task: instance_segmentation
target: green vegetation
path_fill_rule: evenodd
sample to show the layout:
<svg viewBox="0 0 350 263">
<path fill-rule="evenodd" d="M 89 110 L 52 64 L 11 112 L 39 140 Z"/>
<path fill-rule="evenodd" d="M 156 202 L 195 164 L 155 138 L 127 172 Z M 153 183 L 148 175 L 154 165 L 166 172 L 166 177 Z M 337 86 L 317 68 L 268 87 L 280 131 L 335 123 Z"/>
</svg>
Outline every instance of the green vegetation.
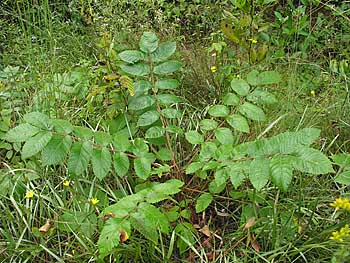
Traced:
<svg viewBox="0 0 350 263">
<path fill-rule="evenodd" d="M 350 120 L 349 64 L 350 54 L 350 3 L 346 1 L 323 1 L 314 0 L 292 1 L 259 0 L 203 1 L 63 1 L 34 0 L 0 2 L 0 203 L 0 262 L 239 262 L 349 262 L 350 236 L 349 224 L 350 202 Z"/>
</svg>

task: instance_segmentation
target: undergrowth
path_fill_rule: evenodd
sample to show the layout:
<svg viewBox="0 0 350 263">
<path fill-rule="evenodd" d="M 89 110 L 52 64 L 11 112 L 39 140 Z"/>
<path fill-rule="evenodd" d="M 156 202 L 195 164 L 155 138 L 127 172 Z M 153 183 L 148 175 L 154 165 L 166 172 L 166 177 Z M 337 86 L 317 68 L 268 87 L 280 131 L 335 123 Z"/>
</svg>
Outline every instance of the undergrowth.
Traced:
<svg viewBox="0 0 350 263">
<path fill-rule="evenodd" d="M 136 1 L 132 7 L 128 1 L 73 1 L 67 5 L 63 0 L 51 5 L 48 1 L 6 1 L 2 3 L 1 58 L 4 63 L 0 67 L 0 201 L 2 213 L 0 227 L 0 258 L 2 262 L 294 262 L 347 262 L 350 236 L 348 224 L 350 171 L 349 130 L 348 49 L 346 44 L 349 17 L 347 1 L 284 1 L 254 1 L 169 1 L 150 2 Z"/>
</svg>

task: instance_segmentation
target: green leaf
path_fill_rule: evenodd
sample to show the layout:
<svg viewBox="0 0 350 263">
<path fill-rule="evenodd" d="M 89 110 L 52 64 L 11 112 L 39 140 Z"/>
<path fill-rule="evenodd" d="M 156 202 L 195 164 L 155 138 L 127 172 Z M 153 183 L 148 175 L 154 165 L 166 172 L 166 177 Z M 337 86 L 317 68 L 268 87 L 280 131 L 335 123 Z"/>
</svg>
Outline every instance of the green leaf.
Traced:
<svg viewBox="0 0 350 263">
<path fill-rule="evenodd" d="M 32 112 L 24 115 L 24 117 L 23 117 L 26 122 L 36 127 L 46 130 L 50 130 L 52 127 L 52 122 L 50 118 L 46 115 L 42 113 L 38 112 Z"/>
<path fill-rule="evenodd" d="M 229 171 L 231 171 L 227 168 L 229 167 L 223 167 L 225 168 L 218 169 L 215 171 L 215 175 L 214 179 L 216 184 L 219 185 L 221 185 L 226 184 L 227 180 L 229 177 Z"/>
<path fill-rule="evenodd" d="M 101 146 L 105 146 L 109 145 L 112 141 L 112 138 L 110 134 L 105 132 L 99 131 L 98 131 L 94 133 L 94 136 L 96 144 L 97 144 Z"/>
<path fill-rule="evenodd" d="M 256 70 L 251 70 L 253 71 L 249 72 L 246 78 L 248 83 L 253 86 L 255 86 L 259 85 L 260 81 L 259 83 L 259 72 Z"/>
<path fill-rule="evenodd" d="M 180 180 L 176 179 L 171 179 L 163 183 L 157 184 L 152 187 L 153 191 L 161 193 L 168 195 L 172 195 L 177 193 L 180 192 L 180 189 L 184 184 L 185 183 Z M 149 195 L 147 195 L 147 197 L 152 197 Z M 161 201 L 163 200 L 158 200 Z M 152 203 L 154 202 L 153 200 Z"/>
<path fill-rule="evenodd" d="M 123 152 L 127 151 L 131 145 L 131 144 L 129 140 L 129 134 L 127 130 L 123 130 L 116 133 L 113 138 L 113 144 L 117 150 L 119 150 Z"/>
<path fill-rule="evenodd" d="M 252 102 L 256 104 L 273 104 L 277 103 L 277 101 L 276 97 L 272 94 L 266 91 L 259 89 L 255 89 L 254 91 L 247 96 L 247 99 Z"/>
<path fill-rule="evenodd" d="M 39 152 L 48 144 L 52 137 L 52 133 L 48 131 L 42 131 L 38 133 L 33 137 L 29 138 L 25 143 L 22 150 L 22 159 L 26 159 L 38 153 Z"/>
<path fill-rule="evenodd" d="M 120 59 L 125 62 L 130 63 L 134 63 L 139 61 L 143 59 L 144 58 L 144 54 L 142 52 L 135 50 L 127 50 L 120 53 L 119 54 Z"/>
<path fill-rule="evenodd" d="M 23 123 L 25 124 L 21 124 L 12 129 L 7 132 L 4 139 L 10 142 L 23 142 L 35 135 L 40 131 L 40 129 L 27 123 Z"/>
<path fill-rule="evenodd" d="M 342 184 L 348 186 L 350 185 L 350 171 L 344 171 L 334 178 L 334 181 L 340 184 Z"/>
<path fill-rule="evenodd" d="M 123 177 L 126 175 L 129 169 L 130 164 L 128 156 L 123 152 L 117 152 L 113 155 L 114 163 L 114 168 L 118 176 Z"/>
<path fill-rule="evenodd" d="M 164 135 L 165 131 L 165 129 L 159 126 L 155 126 L 150 128 L 146 131 L 145 137 L 148 138 L 158 138 Z"/>
<path fill-rule="evenodd" d="M 96 230 L 97 223 L 97 219 L 95 214 L 89 214 L 85 212 L 76 211 L 72 211 L 67 209 L 63 214 L 59 216 L 58 225 L 58 229 L 61 231 L 68 232 L 66 233 L 71 233 L 75 232 L 75 233 L 80 236 L 84 235 L 90 239 Z"/>
<path fill-rule="evenodd" d="M 229 113 L 229 108 L 227 106 L 223 105 L 215 105 L 211 107 L 210 108 L 208 111 L 209 115 L 213 116 L 214 117 L 226 117 Z"/>
<path fill-rule="evenodd" d="M 336 164 L 341 167 L 346 167 L 350 166 L 350 154 L 338 154 L 336 155 L 332 155 L 331 158 L 335 164 Z"/>
<path fill-rule="evenodd" d="M 145 52 L 146 53 L 151 53 L 155 51 L 158 47 L 159 38 L 152 32 L 144 32 L 140 40 L 139 44 L 141 51 Z"/>
<path fill-rule="evenodd" d="M 210 119 L 204 119 L 200 121 L 200 124 L 199 124 L 202 130 L 208 131 L 216 129 L 218 127 L 218 123 L 214 120 Z"/>
<path fill-rule="evenodd" d="M 159 119 L 160 115 L 158 111 L 153 110 L 151 111 L 146 112 L 139 116 L 138 123 L 137 121 L 137 126 L 147 126 L 153 124 L 155 122 Z"/>
<path fill-rule="evenodd" d="M 185 133 L 185 137 L 188 142 L 192 144 L 200 144 L 204 142 L 204 136 L 196 131 L 189 131 Z"/>
<path fill-rule="evenodd" d="M 163 62 L 163 63 L 158 65 L 154 67 L 154 73 L 158 75 L 165 75 L 173 73 L 181 68 L 182 64 L 180 62 L 173 60 L 171 61 Z"/>
<path fill-rule="evenodd" d="M 153 185 L 149 188 L 144 190 L 145 194 L 146 193 L 144 197 L 147 202 L 152 203 L 156 203 L 164 200 L 169 198 L 169 196 L 177 193 L 180 192 L 180 188 L 185 184 L 181 181 L 176 179 L 172 179 L 170 180 L 169 180 L 164 183 L 158 183 L 154 185 Z"/>
<path fill-rule="evenodd" d="M 126 232 L 128 236 L 131 234 L 131 228 L 130 223 L 129 221 L 124 219 L 125 218 L 111 218 L 106 221 L 106 222 L 100 234 L 99 239 L 97 243 L 99 251 L 99 258 L 103 260 L 107 255 L 112 254 L 115 248 L 119 245 L 120 241 L 121 232 Z"/>
<path fill-rule="evenodd" d="M 163 161 L 167 161 L 172 160 L 172 152 L 167 148 L 161 148 L 157 153 L 157 158 Z"/>
<path fill-rule="evenodd" d="M 259 75 L 259 85 L 265 85 L 278 84 L 282 79 L 281 75 L 278 72 L 274 71 L 264 71 L 266 72 L 261 72 Z"/>
<path fill-rule="evenodd" d="M 103 147 L 102 149 L 95 149 L 93 150 L 92 159 L 92 165 L 93 171 L 96 177 L 101 180 L 105 178 L 110 170 L 111 164 L 111 155 L 107 148 Z"/>
<path fill-rule="evenodd" d="M 156 244 L 158 241 L 158 230 L 164 233 L 168 233 L 170 228 L 169 222 L 164 214 L 160 212 L 158 208 L 148 203 L 141 203 L 138 208 L 136 212 L 131 215 L 131 220 L 132 226 L 140 232 L 143 236 Z"/>
<path fill-rule="evenodd" d="M 134 139 L 134 140 L 132 152 L 137 156 L 143 156 L 149 152 L 149 148 L 147 144 L 143 138 L 138 138 Z"/>
<path fill-rule="evenodd" d="M 73 129 L 74 133 L 78 138 L 86 140 L 90 140 L 93 136 L 94 134 L 92 130 L 86 127 L 76 126 L 74 126 Z"/>
<path fill-rule="evenodd" d="M 209 185 L 209 189 L 210 193 L 217 194 L 221 192 L 225 189 L 226 185 L 226 182 L 221 184 L 217 184 L 219 183 L 215 180 L 211 181 Z"/>
<path fill-rule="evenodd" d="M 160 179 L 163 175 L 171 173 L 170 172 L 170 166 L 166 164 L 165 165 L 161 165 L 155 168 L 152 168 L 152 172 L 151 170 L 152 175 L 156 174 Z"/>
<path fill-rule="evenodd" d="M 229 115 L 226 119 L 227 123 L 232 127 L 237 130 L 241 132 L 249 133 L 250 131 L 249 125 L 246 119 L 242 116 L 238 114 L 231 114 L 233 115 Z"/>
<path fill-rule="evenodd" d="M 294 154 L 297 149 L 301 146 L 307 146 L 314 142 L 318 138 L 320 134 L 320 130 L 313 128 L 306 128 L 296 132 L 285 132 L 267 139 L 258 141 L 253 144 L 250 152 L 251 156 L 272 155 L 280 153 L 285 154 Z M 257 148 L 255 147 L 258 142 L 261 145 Z"/>
<path fill-rule="evenodd" d="M 133 194 L 125 196 L 118 200 L 118 202 L 105 208 L 101 214 L 100 217 L 104 216 L 108 214 L 112 214 L 119 218 L 127 217 L 133 210 L 134 212 L 136 208 L 139 203 L 144 201 L 144 195 L 141 195 L 138 193 L 134 194 Z"/>
<path fill-rule="evenodd" d="M 199 155 L 199 158 L 201 162 L 206 162 L 210 160 L 213 156 L 217 149 L 217 147 L 215 143 L 213 142 L 206 142 L 201 145 L 201 151 Z"/>
<path fill-rule="evenodd" d="M 138 63 L 134 64 L 123 64 L 120 66 L 123 71 L 129 74 L 136 76 L 145 76 L 150 74 L 150 69 L 149 65 L 148 65 L 144 63 Z"/>
<path fill-rule="evenodd" d="M 142 179 L 145 180 L 151 175 L 151 165 L 150 160 L 144 157 L 140 157 L 142 158 L 138 158 L 134 159 L 134 168 L 137 176 Z"/>
<path fill-rule="evenodd" d="M 54 165 L 59 164 L 63 162 L 72 144 L 72 140 L 70 136 L 65 136 L 55 135 L 55 133 L 49 142 L 45 147 L 42 152 L 42 161 L 44 166 L 49 165 Z"/>
<path fill-rule="evenodd" d="M 56 132 L 57 132 L 61 134 L 70 134 L 73 130 L 73 125 L 69 122 L 67 120 L 57 119 L 53 119 L 52 122 L 54 128 Z"/>
<path fill-rule="evenodd" d="M 293 177 L 293 173 L 292 160 L 287 156 L 274 156 L 270 161 L 271 179 L 274 184 L 282 191 L 286 192 L 291 182 Z"/>
<path fill-rule="evenodd" d="M 217 128 L 215 131 L 215 136 L 218 141 L 222 144 L 233 144 L 234 140 L 232 132 L 229 128 Z"/>
<path fill-rule="evenodd" d="M 179 127 L 175 125 L 167 125 L 166 130 L 167 132 L 177 134 L 183 134 L 183 130 Z"/>
<path fill-rule="evenodd" d="M 176 109 L 168 108 L 164 108 L 166 109 L 162 109 L 161 114 L 165 117 L 171 119 L 173 119 L 181 116 L 182 114 L 182 112 Z"/>
<path fill-rule="evenodd" d="M 334 171 L 332 167 L 332 164 L 328 158 L 318 150 L 306 147 L 301 146 L 296 150 L 297 158 L 294 159 L 293 167 L 297 170 L 308 173 L 315 174 L 322 174 L 333 173 Z"/>
<path fill-rule="evenodd" d="M 176 42 L 168 42 L 166 43 L 160 44 L 158 48 L 156 50 L 151 56 L 152 60 L 155 62 L 159 62 L 167 60 L 167 59 L 173 55 L 176 49 Z"/>
<path fill-rule="evenodd" d="M 179 97 L 175 95 L 171 94 L 159 94 L 158 97 L 158 99 L 161 104 L 168 105 L 178 103 L 182 101 L 183 100 Z"/>
<path fill-rule="evenodd" d="M 216 169 L 219 165 L 220 163 L 216 161 L 211 161 L 207 162 L 203 167 L 202 170 L 204 171 Z"/>
<path fill-rule="evenodd" d="M 233 145 L 228 144 L 224 144 L 219 146 L 217 151 L 215 153 L 214 158 L 217 160 L 223 161 L 228 159 L 232 158 Z"/>
<path fill-rule="evenodd" d="M 199 213 L 203 211 L 209 206 L 213 199 L 213 198 L 212 194 L 208 193 L 204 193 L 197 199 L 195 207 L 196 211 L 196 213 Z"/>
<path fill-rule="evenodd" d="M 226 93 L 224 97 L 223 98 L 223 103 L 226 105 L 235 106 L 239 105 L 240 101 L 239 97 L 233 93 Z"/>
<path fill-rule="evenodd" d="M 180 84 L 178 80 L 174 79 L 159 79 L 161 80 L 157 80 L 155 84 L 155 88 L 162 90 L 171 89 L 177 89 L 179 85 Z"/>
<path fill-rule="evenodd" d="M 239 112 L 247 117 L 247 118 L 258 121 L 265 121 L 266 119 L 265 114 L 262 109 L 255 105 L 251 103 L 247 102 L 243 103 L 245 104 L 239 106 L 238 109 Z"/>
<path fill-rule="evenodd" d="M 229 172 L 228 172 L 230 176 L 230 180 L 234 188 L 237 188 L 241 185 L 245 178 L 244 167 L 244 165 L 247 165 L 248 168 L 249 166 L 244 162 L 240 162 L 238 163 L 233 163 L 228 166 Z"/>
<path fill-rule="evenodd" d="M 186 174 L 192 174 L 199 170 L 203 167 L 204 163 L 202 162 L 192 162 L 186 169 Z"/>
<path fill-rule="evenodd" d="M 243 96 L 244 96 L 248 95 L 250 88 L 250 87 L 246 81 L 242 79 L 233 78 L 230 84 L 233 91 L 235 91 L 238 95 Z"/>
<path fill-rule="evenodd" d="M 249 170 L 249 178 L 254 188 L 259 191 L 266 185 L 269 179 L 270 175 L 269 160 L 265 159 L 255 159 L 250 163 Z"/>
<path fill-rule="evenodd" d="M 147 96 L 142 96 L 134 97 L 130 99 L 129 104 L 128 106 L 129 110 L 141 110 L 151 106 L 155 103 L 155 98 L 152 96 L 145 95 Z"/>
<path fill-rule="evenodd" d="M 190 247 L 194 245 L 196 241 L 196 236 L 192 233 L 196 232 L 196 231 L 190 223 L 185 222 L 176 225 L 175 230 L 176 234 L 180 237 L 177 240 L 176 245 L 179 251 L 180 255 L 181 255 Z"/>
<path fill-rule="evenodd" d="M 148 92 L 148 90 L 152 89 L 152 85 L 149 81 L 143 80 L 139 80 L 134 83 L 134 88 L 135 96 L 133 97 L 137 97 L 141 95 L 146 95 Z"/>
<path fill-rule="evenodd" d="M 68 162 L 68 170 L 71 174 L 78 175 L 82 174 L 87 168 L 92 155 L 93 149 L 93 148 L 89 141 L 88 141 L 83 142 L 79 141 L 74 143 L 71 149 L 71 150 Z"/>
</svg>

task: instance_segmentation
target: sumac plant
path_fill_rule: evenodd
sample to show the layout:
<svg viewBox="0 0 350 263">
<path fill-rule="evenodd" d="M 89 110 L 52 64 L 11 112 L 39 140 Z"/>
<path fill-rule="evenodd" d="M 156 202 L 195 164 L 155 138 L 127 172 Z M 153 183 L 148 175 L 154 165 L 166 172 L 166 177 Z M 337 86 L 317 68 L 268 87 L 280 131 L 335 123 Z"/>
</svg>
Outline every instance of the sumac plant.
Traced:
<svg viewBox="0 0 350 263">
<path fill-rule="evenodd" d="M 200 121 L 198 130 L 183 131 L 180 125 L 182 99 L 175 94 L 181 83 L 173 76 L 181 67 L 181 62 L 169 58 L 176 52 L 176 42 L 160 43 L 156 35 L 150 32 L 144 32 L 140 40 L 138 50 L 126 50 L 120 53 L 119 57 L 123 62 L 120 66 L 121 82 L 127 80 L 119 91 L 122 96 L 113 128 L 96 131 L 86 127 L 73 125 L 66 120 L 52 118 L 40 112 L 33 112 L 25 114 L 22 122 L 7 132 L 5 139 L 11 143 L 22 144 L 21 153 L 22 159 L 37 158 L 41 152 L 41 161 L 44 166 L 65 165 L 71 178 L 91 173 L 101 181 L 108 175 L 122 177 L 135 177 L 146 183 L 135 192 L 120 199 L 116 203 L 106 206 L 99 216 L 104 222 L 98 241 L 99 257 L 103 258 L 114 253 L 116 247 L 123 242 L 136 230 L 152 242 L 157 243 L 160 234 L 176 233 L 178 237 L 177 246 L 181 252 L 195 240 L 190 234 L 191 224 L 167 216 L 159 203 L 167 200 L 176 201 L 172 195 L 181 192 L 187 174 L 208 182 L 208 191 L 202 193 L 196 201 L 196 213 L 202 212 L 209 206 L 215 195 L 221 192 L 227 187 L 239 188 L 244 181 L 250 181 L 251 187 L 259 191 L 271 183 L 282 191 L 287 191 L 293 179 L 293 171 L 314 174 L 321 174 L 333 172 L 331 162 L 318 150 L 311 147 L 312 143 L 320 136 L 320 130 L 308 128 L 293 132 L 286 132 L 270 138 L 258 138 L 248 141 L 253 136 L 251 131 L 252 123 L 266 121 L 263 105 L 275 103 L 276 99 L 273 94 L 266 91 L 266 87 L 280 83 L 281 77 L 276 71 L 259 72 L 254 70 L 247 75 L 246 79 L 233 79 L 230 84 L 230 91 L 225 94 L 219 104 L 211 106 L 208 111 L 208 116 Z M 191 157 L 181 161 L 176 146 L 189 143 L 185 154 Z"/>
</svg>

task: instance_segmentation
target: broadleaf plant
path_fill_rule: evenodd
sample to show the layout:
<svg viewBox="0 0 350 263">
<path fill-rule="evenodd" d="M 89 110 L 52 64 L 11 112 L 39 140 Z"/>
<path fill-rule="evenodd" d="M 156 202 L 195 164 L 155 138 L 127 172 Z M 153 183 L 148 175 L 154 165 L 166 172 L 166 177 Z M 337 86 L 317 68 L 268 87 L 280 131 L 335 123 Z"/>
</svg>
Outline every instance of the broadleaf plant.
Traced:
<svg viewBox="0 0 350 263">
<path fill-rule="evenodd" d="M 320 130 L 312 128 L 306 128 L 293 132 L 285 132 L 269 138 L 252 138 L 253 122 L 262 122 L 266 120 L 265 106 L 275 103 L 277 100 L 274 95 L 266 90 L 266 85 L 277 85 L 282 79 L 277 71 L 250 71 L 245 79 L 235 78 L 231 80 L 229 90 L 218 104 L 209 107 L 207 116 L 200 120 L 197 130 L 184 130 L 180 126 L 183 113 L 181 109 L 182 98 L 175 94 L 181 83 L 172 75 L 181 68 L 181 63 L 171 58 L 176 50 L 176 42 L 159 43 L 158 37 L 153 32 L 144 32 L 139 43 L 139 50 L 126 50 L 119 53 L 120 67 L 119 78 L 112 74 L 110 78 L 118 78 L 121 86 L 117 90 L 119 100 L 116 105 L 117 117 L 108 125 L 96 131 L 82 126 L 75 126 L 66 120 L 51 118 L 43 113 L 34 112 L 24 115 L 23 122 L 6 133 L 5 140 L 14 144 L 23 144 L 21 155 L 23 159 L 36 158 L 41 151 L 41 161 L 44 166 L 57 165 L 66 165 L 69 179 L 92 174 L 101 181 L 108 176 L 135 179 L 141 183 L 120 199 L 104 208 L 100 216 L 104 221 L 97 244 L 100 259 L 114 253 L 117 246 L 126 241 L 133 231 L 137 231 L 152 242 L 157 243 L 161 232 L 166 235 L 174 231 L 178 237 L 176 243 L 181 254 L 196 241 L 193 235 L 194 228 L 187 222 L 172 224 L 177 218 L 167 216 L 166 211 L 155 204 L 168 199 L 174 201 L 171 196 L 182 191 L 186 174 L 206 182 L 208 189 L 202 189 L 193 208 L 197 213 L 201 213 L 211 204 L 216 194 L 223 192 L 226 187 L 240 188 L 245 181 L 258 192 L 268 185 L 273 185 L 285 193 L 292 182 L 294 171 L 312 174 L 333 173 L 332 163 L 318 150 L 311 147 L 320 135 Z M 335 180 L 340 183 L 348 183 L 349 171 L 345 168 L 343 173 L 338 175 Z M 337 155 L 332 158 L 337 165 L 348 163 L 348 156 Z M 190 144 L 183 148 L 188 150 L 188 159 L 178 155 L 177 147 L 185 145 L 186 141 Z M 188 219 L 190 215 L 183 213 L 183 217 Z M 92 91 L 88 97 L 94 96 Z"/>
<path fill-rule="evenodd" d="M 186 169 L 186 174 L 195 174 L 199 177 L 209 181 L 209 192 L 202 195 L 197 201 L 196 210 L 203 211 L 210 203 L 208 194 L 213 195 L 222 192 L 229 181 L 235 189 L 248 179 L 255 190 L 262 190 L 270 181 L 282 191 L 286 192 L 293 179 L 293 170 L 313 174 L 324 174 L 334 172 L 331 163 L 326 156 L 319 151 L 309 146 L 319 137 L 320 133 L 319 129 L 308 128 L 293 132 L 286 132 L 270 138 L 259 139 L 240 144 L 236 142 L 244 135 L 241 133 L 250 133 L 251 121 L 266 121 L 266 115 L 261 105 L 269 105 L 277 101 L 273 94 L 262 88 L 267 85 L 278 84 L 281 80 L 280 74 L 274 71 L 259 72 L 254 70 L 247 75 L 248 80 L 234 78 L 230 84 L 232 91 L 225 94 L 221 104 L 211 106 L 208 111 L 210 119 L 201 120 L 200 131 L 187 131 L 185 135 L 188 142 L 199 147 L 198 155 L 192 158 Z M 211 178 L 202 174 L 213 175 Z"/>
</svg>

